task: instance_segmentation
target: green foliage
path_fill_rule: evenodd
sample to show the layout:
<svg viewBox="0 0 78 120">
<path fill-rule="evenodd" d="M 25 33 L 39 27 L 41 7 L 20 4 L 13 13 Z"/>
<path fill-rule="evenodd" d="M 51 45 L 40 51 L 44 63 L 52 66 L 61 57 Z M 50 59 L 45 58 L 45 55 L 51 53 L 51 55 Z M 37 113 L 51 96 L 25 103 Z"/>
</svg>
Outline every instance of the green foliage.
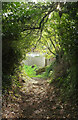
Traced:
<svg viewBox="0 0 78 120">
<path fill-rule="evenodd" d="M 7 75 L 9 74 L 5 75 L 7 74 L 2 75 L 2 89 L 3 93 L 8 90 L 12 89 L 12 86 L 14 86 L 14 88 L 21 87 L 21 85 L 19 79 L 20 78 L 26 75 L 25 74 L 23 71 L 23 66 L 20 65 L 19 67 L 15 67 L 15 68 L 12 75 Z M 23 74 L 20 74 L 21 73 Z M 20 77 L 20 75 L 21 75 L 21 76 Z"/>
<path fill-rule="evenodd" d="M 18 76 L 12 76 L 13 85 L 17 87 L 20 87 L 22 85 L 19 83 Z"/>
<path fill-rule="evenodd" d="M 39 68 L 35 65 L 34 66 L 36 67 L 32 68 L 32 66 L 24 65 L 24 67 L 26 74 L 30 77 L 35 77 L 36 75 L 36 71 L 35 70 Z"/>
<path fill-rule="evenodd" d="M 39 33 L 38 35 L 38 30 L 27 30 L 26 32 L 26 28 L 28 29 L 34 25 L 36 21 L 37 25 L 38 28 L 40 20 L 44 15 L 44 11 L 45 13 L 48 9 L 47 4 L 46 6 L 42 5 L 41 7 L 41 3 L 38 3 L 37 5 L 34 3 L 12 2 L 3 2 L 2 5 L 2 37 L 2 55 L 2 68 L 3 76 L 9 76 L 15 74 L 15 69 L 19 66 L 21 61 L 25 58 L 26 53 L 31 50 L 30 46 L 31 48 L 34 42 L 35 43 L 36 38 L 38 38 Z M 3 79 L 4 82 L 7 80 Z M 39 22 L 38 20 L 39 18 Z M 38 9 L 35 9 L 36 8 Z"/>
<path fill-rule="evenodd" d="M 71 83 L 70 83 L 72 87 L 73 90 L 78 89 L 78 81 L 76 75 L 77 77 L 77 65 L 78 67 L 77 60 L 78 58 L 77 57 L 78 49 L 77 51 L 78 47 L 78 41 L 77 43 L 78 35 L 77 36 L 78 28 L 77 23 L 78 19 L 77 21 L 78 17 L 78 10 L 77 8 L 78 2 L 74 3 L 66 3 L 65 8 L 66 10 L 67 8 L 68 12 L 67 14 L 64 13 L 61 18 L 60 23 L 59 27 L 60 26 L 59 30 L 60 36 L 60 40 L 61 46 L 64 50 L 65 55 L 66 53 L 66 58 L 67 58 L 70 64 L 70 77 Z"/>
<path fill-rule="evenodd" d="M 46 77 L 46 73 L 43 73 L 39 75 L 36 75 L 36 70 L 40 69 L 39 68 L 38 66 L 34 65 L 33 69 L 32 66 L 24 65 L 24 69 L 27 75 L 27 76 L 32 77 L 37 77 L 42 78 Z"/>
<path fill-rule="evenodd" d="M 70 99 L 72 95 L 72 97 L 73 101 L 75 96 L 76 98 L 75 94 L 76 96 L 75 92 L 76 94 L 75 88 L 74 90 L 73 83 L 71 81 L 71 74 L 69 73 L 67 77 L 63 78 L 65 77 L 59 77 L 57 80 L 57 86 L 60 87 L 60 91 L 61 95 L 63 98 L 64 100 L 64 97 L 66 101 L 66 99 Z"/>
<path fill-rule="evenodd" d="M 55 77 L 53 76 L 54 64 L 55 66 L 55 61 L 53 61 L 50 65 L 46 67 L 45 77 L 46 76 L 47 77 Z"/>
<path fill-rule="evenodd" d="M 53 55 L 55 56 L 57 60 L 57 64 L 52 63 L 49 67 L 47 67 L 45 74 L 48 78 L 50 76 L 55 77 L 51 79 L 56 79 L 60 81 L 59 84 L 65 83 L 62 85 L 66 86 L 65 89 L 67 88 L 71 88 L 74 92 L 75 89 L 78 90 L 78 76 L 77 72 L 78 64 L 77 59 L 78 61 L 77 53 L 78 55 L 78 41 L 77 43 L 78 37 L 78 11 L 77 6 L 78 8 L 78 2 L 72 2 L 60 3 L 61 10 L 62 11 L 57 10 L 57 7 L 58 3 L 51 2 L 43 3 L 38 3 L 36 4 L 32 2 L 31 3 L 15 2 L 3 2 L 2 5 L 3 10 L 2 11 L 2 38 L 3 42 L 2 43 L 2 68 L 3 82 L 3 86 L 8 87 L 8 85 L 11 85 L 11 75 L 15 74 L 21 62 L 25 57 L 25 54 L 30 51 L 32 47 L 34 47 L 33 48 L 38 46 L 38 50 L 46 52 L 49 56 L 48 57 Z M 36 66 L 32 69 L 31 66 L 25 66 L 24 68 L 28 75 L 31 76 L 35 76 L 36 74 L 35 70 Z M 66 66 L 67 63 L 71 65 L 68 67 Z M 62 59 L 65 59 L 63 64 Z M 69 70 L 70 74 L 66 72 Z M 15 82 L 15 84 L 19 84 L 16 81 Z M 60 13 L 61 11 L 61 16 L 60 17 Z"/>
</svg>

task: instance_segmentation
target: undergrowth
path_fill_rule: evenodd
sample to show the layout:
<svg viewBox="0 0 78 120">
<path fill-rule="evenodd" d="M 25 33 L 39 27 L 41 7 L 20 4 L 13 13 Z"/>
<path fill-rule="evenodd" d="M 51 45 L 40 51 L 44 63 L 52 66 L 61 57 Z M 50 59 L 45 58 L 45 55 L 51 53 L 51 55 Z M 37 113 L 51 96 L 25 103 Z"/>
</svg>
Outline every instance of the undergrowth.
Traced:
<svg viewBox="0 0 78 120">
<path fill-rule="evenodd" d="M 15 90 L 18 86 L 19 89 L 21 87 L 21 83 L 20 83 L 19 79 L 26 75 L 27 74 L 23 71 L 23 67 L 21 64 L 18 68 L 17 66 L 16 68 L 13 72 L 13 74 L 7 75 L 3 75 L 2 78 L 3 79 L 2 82 L 2 93 L 4 94 L 9 92 L 7 91 L 13 90 L 11 89 Z"/>
<path fill-rule="evenodd" d="M 37 75 L 36 74 L 36 70 L 40 69 L 39 68 L 37 65 L 33 65 L 34 67 L 26 65 L 24 65 L 24 69 L 27 75 L 27 76 L 31 77 L 35 77 L 44 78 L 45 77 L 45 73 L 44 73 Z"/>
<path fill-rule="evenodd" d="M 62 61 L 58 63 L 52 63 L 47 69 L 47 75 L 50 76 L 51 79 L 49 80 L 49 84 L 55 83 L 57 88 L 59 88 L 60 92 L 60 94 L 61 98 L 65 101 L 66 100 L 72 99 L 71 98 L 75 101 L 77 101 L 77 97 L 76 99 L 77 93 L 75 87 L 75 83 L 74 82 L 75 80 L 73 79 L 76 79 L 75 76 L 72 76 L 73 74 L 71 70 L 70 66 L 68 66 L 68 62 L 67 64 L 65 60 L 63 65 L 63 62 Z M 75 70 L 74 71 L 75 73 Z"/>
</svg>

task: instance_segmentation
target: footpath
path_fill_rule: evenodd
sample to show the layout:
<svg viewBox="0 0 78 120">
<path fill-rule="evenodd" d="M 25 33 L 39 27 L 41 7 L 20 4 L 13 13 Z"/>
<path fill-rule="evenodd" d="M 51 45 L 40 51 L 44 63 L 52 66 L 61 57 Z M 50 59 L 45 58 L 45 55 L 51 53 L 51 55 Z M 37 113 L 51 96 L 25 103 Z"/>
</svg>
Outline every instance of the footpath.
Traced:
<svg viewBox="0 0 78 120">
<path fill-rule="evenodd" d="M 2 118 L 8 118 L 8 120 L 12 118 L 15 120 L 17 118 L 19 118 L 21 120 L 24 118 L 28 120 L 32 119 L 35 120 L 39 120 L 44 119 L 44 120 L 48 119 L 59 120 L 64 118 L 65 120 L 74 119 L 78 119 L 78 114 L 77 107 L 75 104 L 73 105 L 72 106 L 70 101 L 68 101 L 68 103 L 66 103 L 62 100 L 60 99 L 60 95 L 59 88 L 56 88 L 55 84 L 49 85 L 49 84 L 46 79 L 40 78 L 33 78 L 31 79 L 30 79 L 24 83 L 22 88 L 17 90 L 18 91 L 17 93 L 13 93 L 11 92 L 9 96 L 7 102 L 4 98 L 3 105 L 3 109 L 2 107 L 3 112 L 2 116 L 4 117 Z"/>
</svg>

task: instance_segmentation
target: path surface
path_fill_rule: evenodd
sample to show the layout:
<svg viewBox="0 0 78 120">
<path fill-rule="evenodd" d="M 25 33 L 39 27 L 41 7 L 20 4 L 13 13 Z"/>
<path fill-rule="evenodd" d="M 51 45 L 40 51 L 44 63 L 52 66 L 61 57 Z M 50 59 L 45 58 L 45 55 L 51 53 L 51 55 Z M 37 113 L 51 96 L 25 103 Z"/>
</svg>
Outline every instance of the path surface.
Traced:
<svg viewBox="0 0 78 120">
<path fill-rule="evenodd" d="M 24 83 L 23 82 L 23 86 L 21 90 L 18 90 L 18 94 L 14 94 L 14 97 L 13 95 L 12 97 L 13 94 L 9 95 L 9 102 L 4 104 L 3 105 L 3 118 L 20 118 L 18 117 L 24 118 L 28 118 L 26 119 L 31 118 L 38 119 L 42 118 L 46 119 L 57 118 L 55 119 L 61 118 L 59 119 L 64 118 L 77 118 L 77 115 L 76 108 L 74 109 L 71 105 L 69 101 L 69 104 L 65 103 L 62 103 L 64 102 L 60 100 L 59 93 L 59 89 L 55 88 L 55 85 L 54 84 L 50 86 L 47 81 L 47 80 L 39 78 L 33 78 L 29 80 Z"/>
</svg>

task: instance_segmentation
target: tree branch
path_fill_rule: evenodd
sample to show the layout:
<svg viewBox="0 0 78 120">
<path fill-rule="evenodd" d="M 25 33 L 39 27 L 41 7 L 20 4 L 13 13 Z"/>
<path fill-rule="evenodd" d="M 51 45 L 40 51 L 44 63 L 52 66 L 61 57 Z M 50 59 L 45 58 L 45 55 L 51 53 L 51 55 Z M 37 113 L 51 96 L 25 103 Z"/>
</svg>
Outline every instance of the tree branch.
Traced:
<svg viewBox="0 0 78 120">
<path fill-rule="evenodd" d="M 51 41 L 51 37 L 50 40 L 52 44 L 56 51 L 56 48 L 52 40 Z"/>
<path fill-rule="evenodd" d="M 49 47 L 47 47 L 49 51 L 56 56 L 56 54 L 52 52 L 49 46 L 48 46 L 48 42 L 46 41 L 47 42 L 47 46 Z"/>
<path fill-rule="evenodd" d="M 56 56 L 56 54 L 51 51 L 50 47 L 47 47 L 50 52 Z"/>
<path fill-rule="evenodd" d="M 37 29 L 41 29 L 42 27 L 42 22 L 44 26 L 45 21 L 44 23 L 45 18 L 55 9 L 52 9 L 53 6 L 51 6 L 50 10 L 47 12 L 41 20 L 39 24 L 40 25 L 36 27 L 34 26 L 35 27 L 30 27 L 23 29 L 23 31 L 27 30 L 31 30 L 34 29 L 32 30 Z M 48 19 L 47 18 L 47 20 L 48 20 Z"/>
</svg>

